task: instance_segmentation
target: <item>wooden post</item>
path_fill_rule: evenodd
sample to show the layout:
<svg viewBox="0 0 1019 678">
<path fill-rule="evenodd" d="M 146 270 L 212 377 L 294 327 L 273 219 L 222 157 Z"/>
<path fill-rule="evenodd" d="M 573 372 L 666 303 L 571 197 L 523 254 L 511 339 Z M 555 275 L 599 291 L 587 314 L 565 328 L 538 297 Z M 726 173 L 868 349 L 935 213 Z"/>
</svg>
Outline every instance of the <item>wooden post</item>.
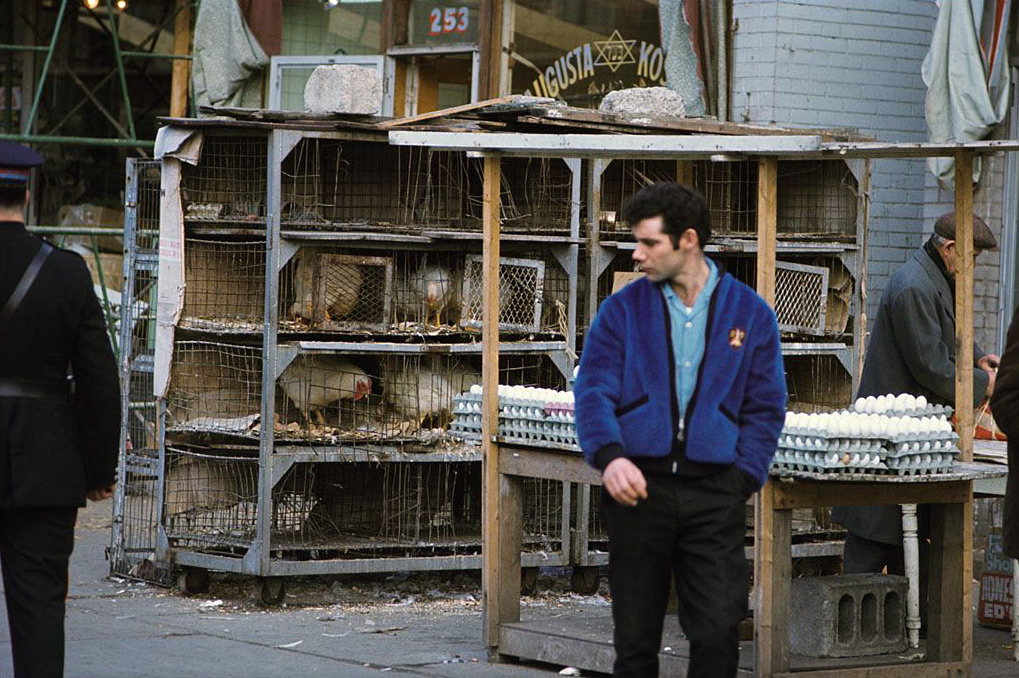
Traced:
<svg viewBox="0 0 1019 678">
<path fill-rule="evenodd" d="M 170 105 L 170 117 L 185 117 L 187 113 L 187 107 L 190 73 L 190 61 L 183 59 L 173 59 L 172 70 Z M 191 27 L 192 17 L 191 0 L 176 0 L 176 13 L 174 21 L 173 55 L 190 56 L 192 38 Z"/>
<path fill-rule="evenodd" d="M 676 181 L 679 183 L 693 186 L 694 182 L 693 162 L 689 160 L 677 160 L 677 176 Z"/>
<path fill-rule="evenodd" d="M 767 676 L 788 669 L 788 595 L 791 584 L 789 579 L 791 563 L 788 559 L 788 546 L 784 550 L 779 547 L 789 539 L 790 511 L 774 512 L 774 487 L 769 481 L 755 497 L 754 574 L 755 618 L 755 675 Z M 775 261 L 777 226 L 777 159 L 763 158 L 759 161 L 758 184 L 758 221 L 757 292 L 773 307 L 775 302 Z M 782 554 L 776 562 L 776 553 Z"/>
<path fill-rule="evenodd" d="M 759 160 L 758 181 L 758 225 L 757 284 L 757 291 L 773 308 L 775 303 L 775 271 L 777 224 L 777 159 L 770 157 Z"/>
<path fill-rule="evenodd" d="M 498 467 L 498 445 L 492 441 L 498 429 L 499 316 L 500 198 L 501 170 L 499 158 L 488 157 L 484 158 L 483 208 L 483 352 L 482 375 L 483 397 L 482 427 L 483 475 L 483 612 L 484 616 L 483 639 L 486 646 L 491 649 L 497 648 L 499 641 L 499 624 L 514 613 L 503 604 L 510 604 L 503 592 L 513 574 L 503 570 L 503 533 L 500 494 L 500 477 Z M 519 588 L 519 566 L 515 574 Z"/>
<path fill-rule="evenodd" d="M 481 46 L 480 62 L 479 67 L 478 96 L 479 100 L 493 99 L 500 96 L 500 78 L 502 58 L 503 38 L 503 15 L 504 9 L 503 0 L 482 0 L 479 16 L 479 32 L 478 41 Z"/>
<path fill-rule="evenodd" d="M 960 454 L 959 461 L 972 461 L 974 408 L 973 378 L 974 362 L 973 347 L 973 291 L 974 287 L 972 157 L 972 151 L 960 151 L 956 153 L 955 174 L 956 245 L 955 308 L 956 338 L 956 359 L 955 408 L 957 416 Z"/>
</svg>

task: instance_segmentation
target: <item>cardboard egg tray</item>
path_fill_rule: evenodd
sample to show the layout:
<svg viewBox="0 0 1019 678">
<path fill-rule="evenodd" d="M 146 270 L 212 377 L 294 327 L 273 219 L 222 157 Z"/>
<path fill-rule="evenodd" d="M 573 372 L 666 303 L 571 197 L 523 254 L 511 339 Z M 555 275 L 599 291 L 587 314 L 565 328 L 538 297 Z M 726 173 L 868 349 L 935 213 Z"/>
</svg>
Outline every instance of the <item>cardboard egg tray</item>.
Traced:
<svg viewBox="0 0 1019 678">
<path fill-rule="evenodd" d="M 773 468 L 816 473 L 860 473 L 906 475 L 921 475 L 945 472 L 953 468 L 958 449 L 935 452 L 912 452 L 895 455 L 889 455 L 884 451 L 854 452 L 829 450 L 822 451 L 779 448 L 772 463 Z"/>
</svg>

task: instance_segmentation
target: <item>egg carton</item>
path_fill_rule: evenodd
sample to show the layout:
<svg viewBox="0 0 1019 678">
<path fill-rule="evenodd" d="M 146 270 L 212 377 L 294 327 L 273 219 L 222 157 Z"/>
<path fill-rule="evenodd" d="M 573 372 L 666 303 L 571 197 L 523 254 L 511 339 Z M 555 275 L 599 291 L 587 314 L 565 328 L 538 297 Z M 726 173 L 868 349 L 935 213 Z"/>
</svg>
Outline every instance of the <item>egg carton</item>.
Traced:
<svg viewBox="0 0 1019 678">
<path fill-rule="evenodd" d="M 925 454 L 921 453 L 890 457 L 885 462 L 890 472 L 896 475 L 927 475 L 951 471 L 955 464 L 955 454 L 943 453 Z"/>
<path fill-rule="evenodd" d="M 914 408 L 910 410 L 892 413 L 896 416 L 901 416 L 917 418 L 929 416 L 944 416 L 950 419 L 954 411 L 952 407 L 945 405 L 935 405 L 929 404 L 923 408 Z"/>
<path fill-rule="evenodd" d="M 935 441 L 932 443 L 928 441 L 921 442 L 917 441 L 911 442 L 906 441 L 894 444 L 887 448 L 886 455 L 890 457 L 902 457 L 919 454 L 945 454 L 958 455 L 960 451 L 953 441 Z"/>
<path fill-rule="evenodd" d="M 884 448 L 883 441 L 879 439 L 863 438 L 829 438 L 813 436 L 805 437 L 786 434 L 779 437 L 779 446 L 790 449 L 822 452 L 833 451 L 869 451 Z"/>
<path fill-rule="evenodd" d="M 953 443 L 958 442 L 959 436 L 953 431 L 938 431 L 934 432 L 910 433 L 905 432 L 894 435 L 884 435 L 882 438 L 894 444 L 918 442 L 933 442 L 937 441 L 942 442 L 947 441 Z"/>
<path fill-rule="evenodd" d="M 776 454 L 776 459 L 782 467 L 792 470 L 799 470 L 815 472 L 851 473 L 868 472 L 880 472 L 887 469 L 880 451 L 849 452 L 836 450 L 818 451 L 787 449 L 780 449 Z"/>
<path fill-rule="evenodd" d="M 509 406 L 500 408 L 500 418 L 534 421 L 545 421 L 547 417 L 543 408 Z"/>
</svg>

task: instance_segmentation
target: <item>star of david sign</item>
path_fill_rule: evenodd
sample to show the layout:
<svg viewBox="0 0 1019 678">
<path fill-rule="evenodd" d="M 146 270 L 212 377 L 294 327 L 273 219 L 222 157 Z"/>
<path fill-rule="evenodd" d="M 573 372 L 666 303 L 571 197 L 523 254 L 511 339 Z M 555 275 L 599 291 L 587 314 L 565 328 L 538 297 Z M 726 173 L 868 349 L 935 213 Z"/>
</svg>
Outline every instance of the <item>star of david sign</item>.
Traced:
<svg viewBox="0 0 1019 678">
<path fill-rule="evenodd" d="M 594 66 L 608 66 L 612 72 L 616 72 L 621 65 L 637 63 L 632 50 L 637 40 L 624 40 L 617 28 L 607 41 L 597 41 L 593 43 L 597 51 L 597 55 L 594 61 Z"/>
</svg>

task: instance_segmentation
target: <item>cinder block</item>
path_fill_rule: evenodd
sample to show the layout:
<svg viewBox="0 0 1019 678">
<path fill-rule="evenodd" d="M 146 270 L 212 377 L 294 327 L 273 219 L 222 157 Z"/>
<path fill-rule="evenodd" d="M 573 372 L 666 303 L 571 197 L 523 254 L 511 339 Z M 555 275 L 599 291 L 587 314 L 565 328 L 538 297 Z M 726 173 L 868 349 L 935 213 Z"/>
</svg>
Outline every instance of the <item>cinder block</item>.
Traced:
<svg viewBox="0 0 1019 678">
<path fill-rule="evenodd" d="M 815 657 L 854 657 L 893 653 L 905 650 L 907 643 L 905 631 L 905 608 L 908 583 L 906 577 L 875 574 L 856 574 L 824 577 L 806 577 L 792 580 L 791 649 L 793 653 Z"/>
</svg>

